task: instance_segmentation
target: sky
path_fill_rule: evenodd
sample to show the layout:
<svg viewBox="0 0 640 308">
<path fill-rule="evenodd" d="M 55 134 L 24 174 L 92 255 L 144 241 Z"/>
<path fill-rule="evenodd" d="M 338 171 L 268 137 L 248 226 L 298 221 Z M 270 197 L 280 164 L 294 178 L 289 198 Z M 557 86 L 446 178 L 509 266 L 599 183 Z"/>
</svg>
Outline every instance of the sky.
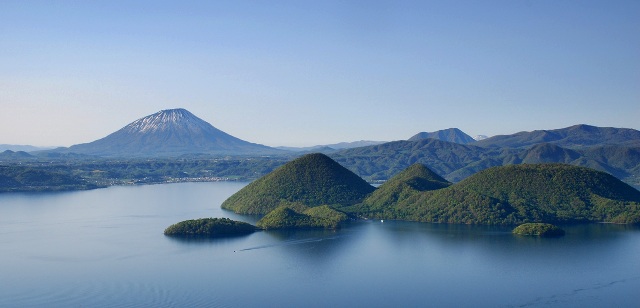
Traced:
<svg viewBox="0 0 640 308">
<path fill-rule="evenodd" d="M 243 140 L 273 146 L 308 146 L 358 140 L 386 141 L 407 139 L 417 133 L 456 127 L 470 135 L 496 135 L 543 129 L 557 129 L 577 124 L 640 129 L 640 1 L 505 0 L 501 1 L 330 1 L 116 1 L 61 1 L 1 0 L 0 5 L 0 144 L 68 146 L 102 138 L 135 120 L 165 109 L 185 108 L 217 128 Z"/>
</svg>

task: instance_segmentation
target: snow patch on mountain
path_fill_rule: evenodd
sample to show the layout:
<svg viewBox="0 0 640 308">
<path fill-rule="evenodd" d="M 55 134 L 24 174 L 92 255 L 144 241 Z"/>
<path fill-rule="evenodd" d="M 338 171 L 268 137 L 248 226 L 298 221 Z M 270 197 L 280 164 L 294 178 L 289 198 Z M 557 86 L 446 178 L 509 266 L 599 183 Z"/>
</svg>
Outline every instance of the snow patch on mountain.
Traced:
<svg viewBox="0 0 640 308">
<path fill-rule="evenodd" d="M 149 133 L 169 131 L 178 128 L 194 131 L 198 131 L 202 130 L 213 129 L 213 126 L 200 119 L 185 109 L 172 109 L 168 110 L 163 110 L 154 114 L 139 119 L 131 123 L 122 129 L 130 133 Z"/>
</svg>

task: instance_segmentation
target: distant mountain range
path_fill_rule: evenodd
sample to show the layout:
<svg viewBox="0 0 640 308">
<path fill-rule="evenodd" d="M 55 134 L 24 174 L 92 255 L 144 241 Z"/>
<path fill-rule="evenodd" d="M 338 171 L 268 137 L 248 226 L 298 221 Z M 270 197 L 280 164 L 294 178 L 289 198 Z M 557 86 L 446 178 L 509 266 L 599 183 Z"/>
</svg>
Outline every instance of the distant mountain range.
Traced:
<svg viewBox="0 0 640 308">
<path fill-rule="evenodd" d="M 434 139 L 461 144 L 466 144 L 475 142 L 476 140 L 480 140 L 488 138 L 488 136 L 480 135 L 475 138 L 471 137 L 456 127 L 443 130 L 439 130 L 434 132 L 421 132 L 408 139 L 410 141 L 415 141 L 425 139 Z M 362 141 L 334 143 L 334 144 L 319 145 L 308 147 L 275 147 L 279 149 L 296 152 L 307 153 L 317 152 L 324 153 L 332 153 L 340 150 L 371 146 L 387 143 L 389 141 L 378 141 L 360 140 Z"/>
<path fill-rule="evenodd" d="M 18 152 L 22 151 L 23 152 L 27 152 L 45 150 L 55 148 L 53 147 L 40 147 L 29 145 L 18 145 L 4 144 L 0 144 L 0 152 L 9 151 Z"/>
<path fill-rule="evenodd" d="M 0 151 L 0 161 L 79 160 L 98 157 L 113 158 L 157 157 L 168 158 L 174 157 L 207 158 L 213 155 L 260 156 L 277 156 L 280 162 L 307 152 L 323 152 L 368 181 L 385 181 L 414 163 L 424 164 L 451 182 L 456 182 L 487 168 L 506 165 L 533 163 L 562 163 L 591 168 L 609 173 L 636 187 L 640 187 L 640 131 L 626 128 L 598 127 L 582 124 L 559 129 L 541 130 L 496 136 L 476 141 L 456 127 L 429 133 L 419 133 L 407 140 L 390 142 L 372 141 L 347 142 L 304 148 L 273 148 L 241 140 L 218 129 L 184 109 L 169 109 L 137 120 L 104 138 L 88 143 L 50 150 L 29 152 L 12 150 Z M 255 161 L 254 174 L 258 176 L 274 167 L 272 162 L 264 169 Z"/>
<path fill-rule="evenodd" d="M 471 144 L 482 147 L 509 148 L 527 148 L 544 143 L 551 143 L 566 148 L 580 148 L 609 145 L 640 146 L 640 131 L 626 128 L 600 127 L 581 124 L 565 128 L 549 130 L 537 130 L 529 132 L 525 131 L 507 135 L 501 135 L 490 137 L 483 135 L 479 135 L 474 138 L 468 135 L 457 128 L 452 128 L 431 132 L 421 132 L 408 139 L 408 141 L 416 141 L 429 138 L 461 144 Z"/>
<path fill-rule="evenodd" d="M 299 152 L 320 152 L 324 153 L 328 152 L 332 152 L 343 149 L 354 148 L 375 145 L 385 143 L 388 141 L 379 141 L 359 140 L 361 141 L 348 142 L 334 143 L 336 144 L 319 145 L 307 147 L 288 147 L 282 146 L 275 148 L 288 151 Z"/>
<path fill-rule="evenodd" d="M 561 129 L 542 131 L 525 132 L 504 136 L 497 136 L 466 144 L 461 144 L 434 139 L 422 139 L 414 141 L 398 141 L 372 146 L 343 150 L 330 154 L 332 158 L 369 181 L 386 180 L 414 163 L 422 163 L 452 182 L 456 182 L 487 168 L 506 165 L 532 163 L 563 163 L 591 168 L 609 173 L 636 187 L 640 187 L 640 131 L 622 128 L 605 128 L 583 125 L 577 125 Z"/>
<path fill-rule="evenodd" d="M 599 127 L 581 124 L 560 129 L 548 130 L 537 130 L 529 132 L 521 132 L 509 135 L 503 135 L 495 136 L 475 142 L 474 145 L 485 147 L 518 148 L 528 148 L 541 143 L 550 143 L 567 148 L 579 148 L 610 145 L 622 146 L 640 146 L 640 131 L 626 128 Z"/>
<path fill-rule="evenodd" d="M 68 148 L 58 148 L 50 152 L 74 153 L 107 157 L 145 157 L 178 156 L 188 154 L 258 155 L 283 153 L 282 151 L 266 146 L 245 141 L 230 135 L 218 129 L 184 109 L 169 109 L 139 119 L 127 125 L 121 129 L 101 139 L 89 143 L 74 145 Z"/>
<path fill-rule="evenodd" d="M 0 153 L 0 159 L 11 160 L 29 159 L 34 158 L 34 156 L 24 151 L 19 151 L 5 150 L 1 152 Z"/>
<path fill-rule="evenodd" d="M 421 132 L 415 135 L 408 139 L 410 141 L 414 141 L 431 138 L 434 139 L 462 144 L 466 144 L 471 143 L 476 141 L 475 139 L 463 132 L 457 128 L 448 128 L 450 129 L 441 130 L 434 132 Z"/>
</svg>

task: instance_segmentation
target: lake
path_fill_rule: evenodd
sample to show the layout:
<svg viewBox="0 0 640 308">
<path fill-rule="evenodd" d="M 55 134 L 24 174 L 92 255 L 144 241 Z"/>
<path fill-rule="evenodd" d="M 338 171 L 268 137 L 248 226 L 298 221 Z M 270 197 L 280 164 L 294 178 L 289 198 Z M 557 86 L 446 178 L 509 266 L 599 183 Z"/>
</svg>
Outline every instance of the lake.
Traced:
<svg viewBox="0 0 640 308">
<path fill-rule="evenodd" d="M 426 307 L 640 307 L 640 227 L 598 224 L 565 227 L 567 236 L 547 239 L 512 236 L 510 228 L 481 226 L 445 225 L 390 221 L 358 221 L 340 230 L 264 231 L 241 237 L 204 240 L 182 240 L 163 236 L 163 229 L 182 220 L 209 217 L 223 217 L 255 223 L 258 217 L 238 215 L 221 209 L 219 204 L 247 183 L 219 182 L 114 187 L 89 191 L 45 193 L 0 193 L 0 307 L 28 307 L 32 306 L 151 307 Z"/>
</svg>

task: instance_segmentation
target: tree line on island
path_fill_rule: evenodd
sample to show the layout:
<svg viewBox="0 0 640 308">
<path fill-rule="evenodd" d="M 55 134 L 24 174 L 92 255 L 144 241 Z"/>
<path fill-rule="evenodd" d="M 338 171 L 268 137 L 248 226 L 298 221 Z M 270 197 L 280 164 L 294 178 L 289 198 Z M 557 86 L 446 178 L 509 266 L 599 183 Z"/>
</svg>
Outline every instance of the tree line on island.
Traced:
<svg viewBox="0 0 640 308">
<path fill-rule="evenodd" d="M 561 164 L 525 164 L 490 168 L 473 175 L 456 184 L 451 183 L 421 164 L 414 164 L 376 188 L 326 155 L 317 153 L 306 155 L 287 163 L 246 186 L 223 202 L 222 207 L 240 214 L 257 214 L 266 215 L 256 224 L 258 229 L 307 228 L 338 228 L 350 219 L 385 219 L 441 223 L 500 225 L 517 225 L 527 223 L 580 223 L 589 222 L 640 223 L 640 192 L 609 174 L 591 169 Z M 534 228 L 544 228 L 535 224 Z"/>
</svg>

